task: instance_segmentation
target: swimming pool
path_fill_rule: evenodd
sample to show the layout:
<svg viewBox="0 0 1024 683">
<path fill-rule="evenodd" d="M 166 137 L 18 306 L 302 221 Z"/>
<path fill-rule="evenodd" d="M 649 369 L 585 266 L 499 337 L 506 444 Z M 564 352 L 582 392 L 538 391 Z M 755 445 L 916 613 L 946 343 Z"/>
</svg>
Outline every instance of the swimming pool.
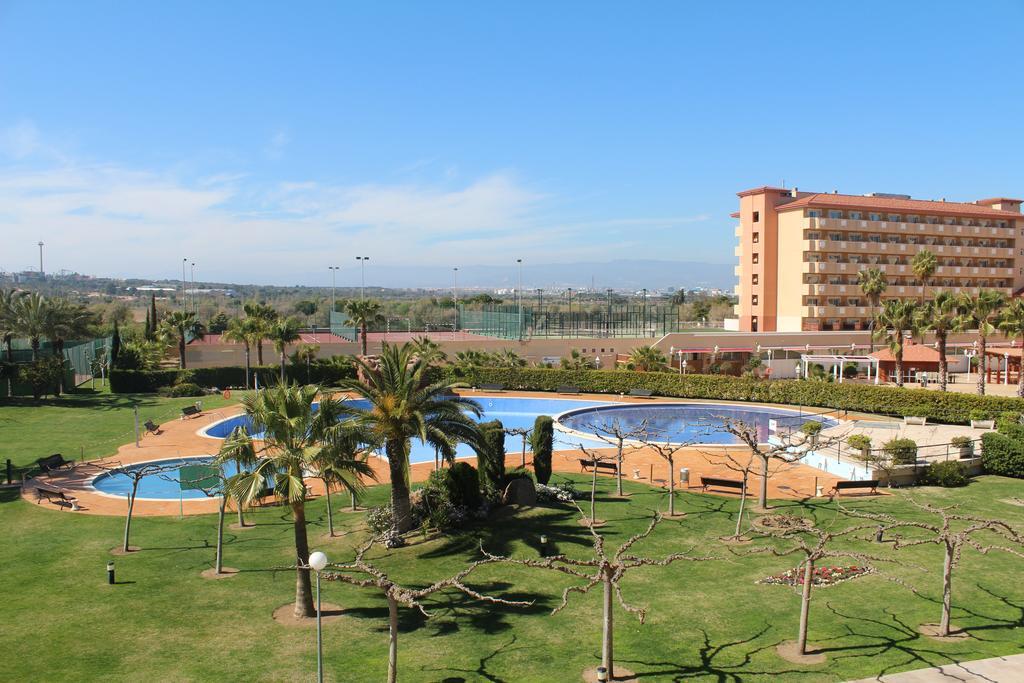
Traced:
<svg viewBox="0 0 1024 683">
<path fill-rule="evenodd" d="M 145 476 L 141 479 L 137 493 L 137 499 L 165 500 L 182 498 L 186 500 L 207 498 L 206 494 L 200 490 L 181 490 L 179 474 L 181 470 L 175 470 L 156 475 Z M 118 472 L 106 472 L 92 480 L 92 486 L 98 491 L 108 495 L 127 498 L 131 492 L 131 476 Z M 156 464 L 169 467 L 182 467 L 188 465 L 205 465 L 213 462 L 214 455 L 197 455 L 193 456 L 126 465 L 122 469 L 135 471 L 144 466 Z M 234 464 L 225 464 L 224 474 L 229 477 L 237 474 L 238 470 Z"/>
</svg>

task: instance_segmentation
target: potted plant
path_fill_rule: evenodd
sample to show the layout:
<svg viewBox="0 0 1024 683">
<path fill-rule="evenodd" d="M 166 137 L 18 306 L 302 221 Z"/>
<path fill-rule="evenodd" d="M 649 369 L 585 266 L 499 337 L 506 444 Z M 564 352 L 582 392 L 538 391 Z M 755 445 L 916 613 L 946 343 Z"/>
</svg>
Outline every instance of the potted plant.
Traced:
<svg viewBox="0 0 1024 683">
<path fill-rule="evenodd" d="M 958 450 L 960 459 L 967 459 L 972 458 L 974 454 L 973 441 L 970 437 L 964 436 L 956 436 L 951 439 L 951 445 Z"/>
<path fill-rule="evenodd" d="M 985 411 L 978 409 L 970 411 L 970 424 L 972 428 L 979 429 L 993 429 L 995 426 L 995 422 L 991 415 Z"/>
<path fill-rule="evenodd" d="M 904 420 L 905 424 L 922 426 L 926 424 L 927 418 L 927 412 L 921 409 L 913 409 L 907 412 L 910 414 L 904 415 Z"/>
<path fill-rule="evenodd" d="M 914 465 L 917 461 L 918 447 L 915 441 L 907 438 L 895 438 L 886 442 L 883 446 L 883 450 L 893 465 Z"/>
<path fill-rule="evenodd" d="M 821 422 L 814 420 L 810 420 L 801 425 L 801 430 L 806 436 L 812 446 L 816 446 L 818 441 L 818 434 L 823 430 L 823 425 Z"/>
<path fill-rule="evenodd" d="M 871 439 L 869 436 L 862 434 L 856 434 L 849 437 L 847 441 L 848 446 L 856 451 L 859 451 L 861 459 L 866 462 L 870 459 Z"/>
</svg>

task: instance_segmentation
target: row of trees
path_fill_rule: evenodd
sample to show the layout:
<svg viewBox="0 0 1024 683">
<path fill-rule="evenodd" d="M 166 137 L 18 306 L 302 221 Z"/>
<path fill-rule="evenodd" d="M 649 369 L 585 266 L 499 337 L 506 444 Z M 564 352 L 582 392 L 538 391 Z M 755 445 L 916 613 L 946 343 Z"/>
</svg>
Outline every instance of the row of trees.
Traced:
<svg viewBox="0 0 1024 683">
<path fill-rule="evenodd" d="M 27 339 L 30 344 L 33 362 L 38 360 L 43 339 L 50 341 L 53 356 L 61 356 L 66 341 L 89 335 L 95 318 L 84 306 L 59 297 L 48 297 L 32 292 L 23 292 L 11 289 L 0 289 L 0 336 L 3 342 L 8 362 L 13 362 L 13 339 Z"/>
</svg>

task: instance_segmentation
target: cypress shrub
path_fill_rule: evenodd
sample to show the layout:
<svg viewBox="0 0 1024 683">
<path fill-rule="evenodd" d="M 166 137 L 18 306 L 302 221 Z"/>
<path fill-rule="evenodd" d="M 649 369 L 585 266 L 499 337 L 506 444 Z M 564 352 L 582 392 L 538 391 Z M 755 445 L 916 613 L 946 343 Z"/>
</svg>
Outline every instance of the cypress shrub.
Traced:
<svg viewBox="0 0 1024 683">
<path fill-rule="evenodd" d="M 480 485 L 485 498 L 493 501 L 500 497 L 505 473 L 505 451 L 504 444 L 505 438 L 503 425 L 498 419 L 480 424 L 482 443 L 477 451 L 480 481 Z"/>
<path fill-rule="evenodd" d="M 533 456 L 533 465 L 536 478 L 538 483 L 547 485 L 550 480 L 552 471 L 552 455 L 554 430 L 552 417 L 545 415 L 541 415 L 536 418 L 533 430 L 530 437 L 530 444 Z"/>
<path fill-rule="evenodd" d="M 481 496 L 479 476 L 478 471 L 465 461 L 457 461 L 450 467 L 442 469 L 443 475 L 439 485 L 446 493 L 451 504 L 457 506 L 464 506 L 471 510 L 479 509 L 481 502 Z"/>
</svg>

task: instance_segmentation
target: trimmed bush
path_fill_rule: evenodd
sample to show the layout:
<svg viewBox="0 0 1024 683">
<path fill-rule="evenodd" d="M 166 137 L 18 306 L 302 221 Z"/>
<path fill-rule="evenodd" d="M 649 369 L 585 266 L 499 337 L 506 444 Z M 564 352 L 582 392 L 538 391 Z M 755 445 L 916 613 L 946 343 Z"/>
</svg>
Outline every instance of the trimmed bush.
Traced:
<svg viewBox="0 0 1024 683">
<path fill-rule="evenodd" d="M 196 384 L 189 382 L 184 382 L 168 387 L 162 387 L 158 392 L 160 395 L 174 398 L 183 397 L 200 397 L 205 395 L 204 390 Z"/>
<path fill-rule="evenodd" d="M 824 425 L 820 422 L 815 420 L 811 420 L 803 423 L 801 427 L 801 431 L 808 436 L 817 436 L 822 430 Z"/>
<path fill-rule="evenodd" d="M 982 465 L 985 473 L 1017 478 L 1024 478 L 1024 442 L 1012 438 L 1004 434 L 992 432 L 988 432 L 982 435 Z"/>
<path fill-rule="evenodd" d="M 999 423 L 998 432 L 1001 434 L 1006 436 L 1019 444 L 1024 445 L 1024 425 L 1013 422 L 1004 422 Z"/>
<path fill-rule="evenodd" d="M 860 450 L 869 449 L 871 446 L 871 439 L 869 436 L 862 434 L 854 434 L 847 439 L 848 446 L 853 449 Z"/>
<path fill-rule="evenodd" d="M 114 369 L 110 372 L 111 390 L 116 393 L 155 393 L 162 387 L 191 382 L 203 387 L 215 387 L 221 389 L 245 387 L 245 368 L 240 366 L 223 366 L 206 368 L 170 369 L 149 371 Z M 309 376 L 313 384 L 329 385 L 336 384 L 342 380 L 354 378 L 356 373 L 351 365 L 334 362 L 318 362 L 311 364 Z M 251 366 L 250 377 L 258 378 L 260 387 L 277 384 L 280 374 L 280 366 Z M 306 384 L 306 365 L 286 365 L 286 379 Z"/>
<path fill-rule="evenodd" d="M 947 487 L 959 487 L 967 485 L 970 479 L 967 473 L 967 468 L 961 463 L 957 461 L 941 461 L 939 462 L 932 462 L 922 475 L 920 483 L 924 485 Z"/>
<path fill-rule="evenodd" d="M 441 484 L 446 491 L 452 505 L 463 506 L 472 511 L 477 510 L 481 504 L 481 494 L 479 476 L 478 471 L 465 461 L 458 461 L 450 467 L 441 470 L 444 474 Z"/>
<path fill-rule="evenodd" d="M 912 439 L 904 438 L 899 438 L 890 440 L 883 445 L 883 449 L 885 453 L 890 459 L 893 465 L 912 465 L 916 463 L 917 459 L 918 446 Z"/>
<path fill-rule="evenodd" d="M 550 416 L 542 415 L 536 418 L 533 430 L 530 437 L 530 444 L 533 456 L 533 465 L 536 478 L 538 483 L 546 485 L 551 480 L 552 468 L 553 434 L 554 436 L 553 420 Z"/>
<path fill-rule="evenodd" d="M 980 409 L 994 415 L 1004 411 L 1024 412 L 1024 399 L 849 383 L 832 383 L 802 380 L 766 381 L 748 377 L 663 373 L 639 373 L 621 370 L 572 370 L 541 368 L 457 368 L 453 366 L 445 369 L 451 381 L 473 386 L 489 383 L 499 383 L 510 389 L 556 391 L 559 386 L 578 386 L 583 392 L 625 394 L 634 388 L 647 389 L 659 396 L 811 406 L 896 416 L 917 415 L 938 423 L 967 424 L 971 410 Z"/>
<path fill-rule="evenodd" d="M 503 424 L 498 419 L 480 424 L 482 443 L 480 449 L 477 451 L 481 491 L 486 499 L 492 502 L 500 498 L 505 475 L 505 463 L 506 455 L 504 445 L 505 436 Z"/>
</svg>

